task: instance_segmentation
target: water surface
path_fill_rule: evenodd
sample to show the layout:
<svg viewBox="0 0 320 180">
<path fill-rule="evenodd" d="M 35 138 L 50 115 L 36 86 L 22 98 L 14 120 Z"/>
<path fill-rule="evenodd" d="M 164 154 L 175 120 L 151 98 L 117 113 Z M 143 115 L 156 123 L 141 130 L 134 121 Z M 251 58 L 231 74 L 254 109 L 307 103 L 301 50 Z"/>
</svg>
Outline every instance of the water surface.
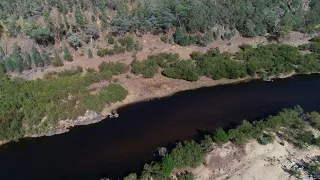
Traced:
<svg viewBox="0 0 320 180">
<path fill-rule="evenodd" d="M 121 177 L 130 172 L 138 172 L 144 162 L 150 160 L 156 147 L 165 146 L 177 140 L 190 140 L 196 138 L 199 132 L 212 130 L 218 127 L 231 127 L 240 123 L 242 119 L 252 120 L 274 114 L 282 108 L 291 108 L 298 104 L 302 106 L 306 111 L 320 111 L 320 75 L 310 75 L 306 76 L 297 76 L 272 82 L 253 81 L 246 83 L 227 85 L 182 92 L 170 97 L 135 104 L 119 109 L 120 118 L 114 119 L 108 119 L 92 125 L 76 127 L 67 133 L 50 137 L 44 137 L 32 139 L 25 139 L 18 142 L 9 143 L 0 147 L 0 179 L 8 180 L 23 179 L 31 180 L 56 179 L 98 179 L 104 176 L 115 178 Z"/>
</svg>

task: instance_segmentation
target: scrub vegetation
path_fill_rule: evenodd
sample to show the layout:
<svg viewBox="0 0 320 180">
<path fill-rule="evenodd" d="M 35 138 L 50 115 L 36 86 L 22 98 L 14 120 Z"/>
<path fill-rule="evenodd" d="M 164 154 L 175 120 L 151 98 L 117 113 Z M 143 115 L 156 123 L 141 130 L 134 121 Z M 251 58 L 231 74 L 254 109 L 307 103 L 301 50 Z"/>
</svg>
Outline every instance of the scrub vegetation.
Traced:
<svg viewBox="0 0 320 180">
<path fill-rule="evenodd" d="M 241 78 L 249 76 L 257 76 L 261 78 L 268 76 L 271 77 L 277 77 L 283 75 L 290 74 L 294 72 L 302 74 L 306 74 L 318 72 L 320 71 L 319 52 L 314 48 L 310 48 L 311 53 L 302 55 L 299 50 L 300 49 L 318 45 L 320 42 L 313 42 L 310 44 L 304 45 L 298 48 L 288 45 L 279 44 L 259 45 L 258 47 L 254 48 L 249 45 L 242 45 L 240 51 L 233 54 L 226 52 L 221 53 L 218 48 L 209 50 L 207 53 L 195 52 L 191 53 L 191 59 L 187 60 L 181 60 L 177 54 L 160 54 L 156 56 L 149 56 L 146 60 L 139 62 L 135 60 L 132 64 L 132 72 L 135 74 L 141 74 L 146 78 L 151 78 L 161 69 L 163 75 L 175 79 L 183 79 L 189 81 L 197 81 L 201 75 L 217 80 L 222 78 L 231 79 Z"/>
<path fill-rule="evenodd" d="M 110 84 L 104 88 L 97 94 L 92 94 L 89 86 L 93 83 L 99 82 L 112 79 L 112 75 L 123 73 L 125 70 L 125 65 L 118 63 L 102 63 L 99 72 L 89 72 L 83 75 L 81 67 L 56 73 L 50 73 L 46 75 L 44 79 L 29 81 L 15 78 L 11 78 L 6 74 L 1 73 L 0 80 L 0 140 L 7 140 L 18 139 L 22 137 L 27 133 L 38 133 L 46 130 L 50 126 L 55 125 L 58 121 L 68 119 L 75 119 L 79 116 L 85 114 L 86 110 L 101 112 L 105 105 L 112 102 L 124 100 L 128 92 L 119 84 Z"/>
</svg>

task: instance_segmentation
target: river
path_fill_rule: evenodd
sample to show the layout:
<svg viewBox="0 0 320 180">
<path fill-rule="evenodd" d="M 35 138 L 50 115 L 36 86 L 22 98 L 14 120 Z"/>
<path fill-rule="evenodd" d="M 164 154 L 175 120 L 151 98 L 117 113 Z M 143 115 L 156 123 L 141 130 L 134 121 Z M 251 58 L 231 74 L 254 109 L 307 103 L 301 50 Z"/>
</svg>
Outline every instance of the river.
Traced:
<svg viewBox="0 0 320 180">
<path fill-rule="evenodd" d="M 266 82 L 255 80 L 245 83 L 226 85 L 181 92 L 169 97 L 139 103 L 127 106 L 118 110 L 120 117 L 116 119 L 108 119 L 92 125 L 75 127 L 67 133 L 49 137 L 31 138 L 9 143 L 0 147 L 0 179 L 6 180 L 25 179 L 29 180 L 58 179 L 99 179 L 104 176 L 114 178 L 122 177 L 130 172 L 139 172 L 143 163 L 150 160 L 156 147 L 169 145 L 179 140 L 190 140 L 196 138 L 205 131 L 211 131 L 218 127 L 232 127 L 240 123 L 242 119 L 252 120 L 274 114 L 282 108 L 291 108 L 298 104 L 302 106 L 306 111 L 320 111 L 320 75 L 302 75 L 283 79 L 279 79 L 272 82 Z"/>
</svg>

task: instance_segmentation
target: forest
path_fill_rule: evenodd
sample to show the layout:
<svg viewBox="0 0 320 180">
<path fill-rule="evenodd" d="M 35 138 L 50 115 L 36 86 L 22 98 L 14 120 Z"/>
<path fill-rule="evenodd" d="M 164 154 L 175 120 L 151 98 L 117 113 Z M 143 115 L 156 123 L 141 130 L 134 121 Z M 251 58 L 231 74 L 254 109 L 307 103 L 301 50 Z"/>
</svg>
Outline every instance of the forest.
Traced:
<svg viewBox="0 0 320 180">
<path fill-rule="evenodd" d="M 77 0 L 0 0 L 0 47 L 0 58 L 1 66 L 5 65 L 7 71 L 26 69 L 47 65 L 54 61 L 54 65 L 58 66 L 62 65 L 57 56 L 61 51 L 65 60 L 72 61 L 72 56 L 69 52 L 68 47 L 77 49 L 105 37 L 106 43 L 113 44 L 112 36 L 124 36 L 131 34 L 140 35 L 149 32 L 159 35 L 163 41 L 170 43 L 176 43 L 183 46 L 193 44 L 204 46 L 221 36 L 222 40 L 230 40 L 238 31 L 242 36 L 251 37 L 261 35 L 271 34 L 280 38 L 292 30 L 310 33 L 319 32 L 320 16 L 320 2 L 316 0 L 307 1 L 302 0 L 204 0 Z M 16 46 L 12 50 L 6 48 L 7 41 L 20 35 L 24 35 L 33 41 L 34 46 L 30 52 L 24 49 L 17 50 Z M 122 52 L 125 50 L 132 51 L 134 47 L 133 39 L 126 39 L 128 46 L 120 46 L 115 42 L 113 51 L 109 49 L 103 50 L 99 49 L 98 56 L 110 55 Z M 58 42 L 62 43 L 60 49 L 52 46 Z M 31 64 L 28 55 L 37 62 Z M 90 48 L 87 53 L 93 55 Z M 139 49 L 138 43 L 135 49 Z M 22 58 L 16 55 L 20 54 Z"/>
</svg>

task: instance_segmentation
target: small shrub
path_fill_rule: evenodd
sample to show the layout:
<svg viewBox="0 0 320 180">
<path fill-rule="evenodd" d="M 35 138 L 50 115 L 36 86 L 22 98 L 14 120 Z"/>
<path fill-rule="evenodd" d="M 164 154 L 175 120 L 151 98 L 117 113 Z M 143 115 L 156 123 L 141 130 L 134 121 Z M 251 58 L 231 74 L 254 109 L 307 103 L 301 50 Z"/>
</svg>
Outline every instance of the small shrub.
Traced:
<svg viewBox="0 0 320 180">
<path fill-rule="evenodd" d="M 139 41 L 136 41 L 134 44 L 134 50 L 139 51 L 143 50 L 142 49 L 142 46 Z"/>
<path fill-rule="evenodd" d="M 166 177 L 170 177 L 171 174 L 174 168 L 174 162 L 171 156 L 167 154 L 166 154 L 163 159 L 162 162 L 163 175 Z"/>
<path fill-rule="evenodd" d="M 173 160 L 175 169 L 176 168 L 181 168 L 190 166 L 191 167 L 196 167 L 200 165 L 200 164 L 204 162 L 205 154 L 202 149 L 201 146 L 193 141 L 190 142 L 178 143 L 176 147 L 177 148 L 174 148 L 170 154 L 170 155 Z"/>
<path fill-rule="evenodd" d="M 126 40 L 125 38 L 119 38 L 118 41 L 121 46 L 126 46 L 127 41 Z"/>
<path fill-rule="evenodd" d="M 315 42 L 320 43 L 320 36 L 316 36 L 311 39 L 310 40 L 311 42 Z"/>
<path fill-rule="evenodd" d="M 219 144 L 223 144 L 228 142 L 229 140 L 228 134 L 221 128 L 218 128 L 215 132 L 213 138 L 214 142 L 218 143 Z"/>
<path fill-rule="evenodd" d="M 95 69 L 93 68 L 88 68 L 85 70 L 89 73 L 95 72 Z"/>
<path fill-rule="evenodd" d="M 63 66 L 63 63 L 60 57 L 56 51 L 54 53 L 54 58 L 52 62 L 52 64 L 54 67 L 58 67 Z"/>
<path fill-rule="evenodd" d="M 298 138 L 298 140 L 301 142 L 299 143 L 311 145 L 314 140 L 314 136 L 312 132 L 310 131 L 306 131 L 302 133 L 301 133 Z"/>
<path fill-rule="evenodd" d="M 110 49 L 101 49 L 97 51 L 97 55 L 101 57 L 103 57 L 107 55 L 114 55 L 115 54 L 114 50 Z"/>
<path fill-rule="evenodd" d="M 207 153 L 211 151 L 212 151 L 212 147 L 213 143 L 212 138 L 211 140 L 210 136 L 206 135 L 204 139 L 204 140 L 201 141 L 200 145 L 202 149 L 205 153 Z"/>
<path fill-rule="evenodd" d="M 149 59 L 148 59 L 141 62 L 135 61 L 132 62 L 132 73 L 137 74 L 141 74 L 146 78 L 150 78 L 154 76 L 158 70 L 158 65 L 156 61 Z"/>
<path fill-rule="evenodd" d="M 286 144 L 282 141 L 278 143 L 281 145 L 284 146 Z"/>
<path fill-rule="evenodd" d="M 114 79 L 113 80 L 114 84 L 115 83 L 119 82 L 119 80 L 120 79 L 116 78 Z"/>
<path fill-rule="evenodd" d="M 100 49 L 97 51 L 97 55 L 100 57 L 104 57 L 105 56 L 104 49 Z"/>
<path fill-rule="evenodd" d="M 251 48 L 253 47 L 249 44 L 242 44 L 238 46 L 240 47 L 239 48 L 242 50 L 252 49 Z"/>
<path fill-rule="evenodd" d="M 91 49 L 89 49 L 88 52 L 88 58 L 93 58 L 93 54 Z"/>
<path fill-rule="evenodd" d="M 137 52 L 132 53 L 132 56 L 130 56 L 134 59 L 137 59 Z"/>
<path fill-rule="evenodd" d="M 163 72 L 164 75 L 170 78 L 181 79 L 189 81 L 197 81 L 199 78 L 198 72 L 195 65 L 194 64 L 191 60 L 182 60 L 184 61 L 180 61 L 173 64 L 169 67 L 165 68 Z"/>
<path fill-rule="evenodd" d="M 263 145 L 266 145 L 273 142 L 275 138 L 273 135 L 269 134 L 262 134 L 264 135 L 260 138 L 259 138 L 258 142 Z"/>
<path fill-rule="evenodd" d="M 55 72 L 57 71 L 47 73 L 44 77 L 46 79 L 50 79 L 56 77 L 67 77 L 80 74 L 83 72 L 83 68 L 80 66 L 75 67 L 77 68 L 67 69 L 59 72 Z"/>
<path fill-rule="evenodd" d="M 99 72 L 110 71 L 111 71 L 113 75 L 117 75 L 122 74 L 126 72 L 127 72 L 128 69 L 126 65 L 122 63 L 118 62 L 112 62 L 108 63 L 106 62 L 102 62 L 99 66 Z"/>
<path fill-rule="evenodd" d="M 161 29 L 155 29 L 150 32 L 154 35 L 159 35 L 161 33 Z"/>
<path fill-rule="evenodd" d="M 130 174 L 123 178 L 125 179 L 122 180 L 137 180 L 138 178 L 136 174 L 134 173 L 132 173 Z"/>
<path fill-rule="evenodd" d="M 134 49 L 134 41 L 132 37 L 131 36 L 127 36 L 125 40 L 126 40 L 126 50 L 130 52 Z"/>
<path fill-rule="evenodd" d="M 160 40 L 163 42 L 167 43 L 168 41 L 168 36 L 166 35 L 162 35 L 164 36 L 160 36 Z"/>
<path fill-rule="evenodd" d="M 119 54 L 121 51 L 121 50 L 117 42 L 116 43 L 115 41 L 114 46 L 113 48 L 115 49 L 113 49 L 115 54 Z"/>
<path fill-rule="evenodd" d="M 114 44 L 115 42 L 115 41 L 112 35 L 109 35 L 107 40 L 108 40 L 109 45 L 110 44 Z"/>
<path fill-rule="evenodd" d="M 182 174 L 178 176 L 178 180 L 194 180 L 194 176 L 191 174 Z"/>
<path fill-rule="evenodd" d="M 312 143 L 313 144 L 320 147 L 320 138 L 318 137 L 319 138 L 315 138 Z"/>
</svg>

